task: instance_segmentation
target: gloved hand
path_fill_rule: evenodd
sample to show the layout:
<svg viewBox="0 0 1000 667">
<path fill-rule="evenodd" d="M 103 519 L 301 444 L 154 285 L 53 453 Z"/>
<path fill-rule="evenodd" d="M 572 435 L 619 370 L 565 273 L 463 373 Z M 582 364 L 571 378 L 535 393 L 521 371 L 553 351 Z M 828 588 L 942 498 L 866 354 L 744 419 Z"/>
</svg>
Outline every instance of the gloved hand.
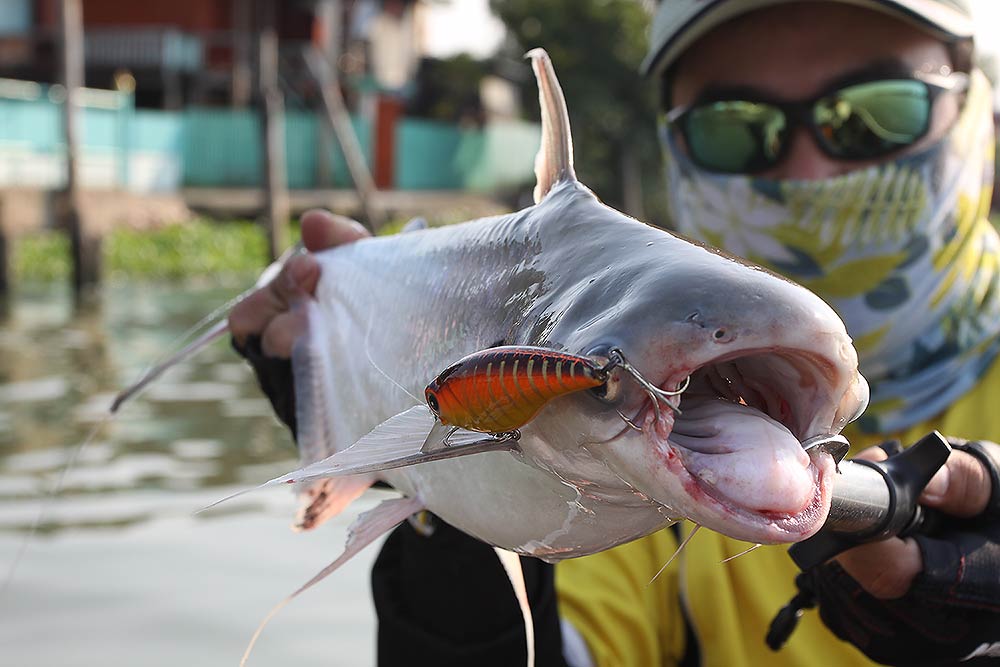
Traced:
<svg viewBox="0 0 1000 667">
<path fill-rule="evenodd" d="M 816 597 L 824 623 L 840 638 L 849 641 L 877 662 L 905 665 L 948 665 L 971 656 L 1000 656 L 1000 613 L 1000 445 L 949 439 L 955 450 L 921 496 L 921 502 L 956 518 L 935 535 L 922 535 L 867 544 L 841 554 L 836 559 L 799 577 L 799 585 Z M 877 447 L 861 453 L 871 460 L 884 460 L 889 454 Z"/>
<path fill-rule="evenodd" d="M 297 298 L 314 293 L 320 274 L 320 267 L 313 257 L 307 254 L 292 257 L 274 280 L 254 292 L 234 307 L 229 316 L 229 326 L 233 347 L 249 361 L 254 370 L 263 391 L 271 401 L 277 416 L 296 434 L 295 407 L 290 360 L 293 343 L 303 331 L 305 323 L 290 307 Z M 359 222 L 321 210 L 311 210 L 302 215 L 301 222 L 302 241 L 307 250 L 315 252 L 368 237 L 369 233 Z"/>
<path fill-rule="evenodd" d="M 525 664 L 526 648 L 523 621 L 511 584 L 492 548 L 433 517 L 431 536 L 420 535 L 407 521 L 398 527 L 386 541 L 372 571 L 372 589 L 378 617 L 378 663 L 380 667 L 400 665 L 469 665 L 506 667 Z M 536 666 L 564 665 L 552 566 L 537 559 L 521 557 L 521 562 L 534 622 Z"/>
</svg>

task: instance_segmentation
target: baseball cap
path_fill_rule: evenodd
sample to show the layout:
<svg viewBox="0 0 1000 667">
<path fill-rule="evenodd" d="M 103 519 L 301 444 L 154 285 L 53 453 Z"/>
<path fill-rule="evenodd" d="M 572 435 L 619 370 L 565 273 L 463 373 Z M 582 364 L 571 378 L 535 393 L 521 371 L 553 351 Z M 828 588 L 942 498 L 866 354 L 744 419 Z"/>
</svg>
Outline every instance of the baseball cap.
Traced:
<svg viewBox="0 0 1000 667">
<path fill-rule="evenodd" d="M 649 51 L 640 68 L 643 75 L 659 75 L 699 38 L 715 27 L 742 14 L 775 5 L 809 0 L 661 0 L 651 28 Z M 831 0 L 867 8 L 895 16 L 931 33 L 945 41 L 951 41 L 972 38 L 974 30 L 974 23 L 966 0 Z"/>
</svg>

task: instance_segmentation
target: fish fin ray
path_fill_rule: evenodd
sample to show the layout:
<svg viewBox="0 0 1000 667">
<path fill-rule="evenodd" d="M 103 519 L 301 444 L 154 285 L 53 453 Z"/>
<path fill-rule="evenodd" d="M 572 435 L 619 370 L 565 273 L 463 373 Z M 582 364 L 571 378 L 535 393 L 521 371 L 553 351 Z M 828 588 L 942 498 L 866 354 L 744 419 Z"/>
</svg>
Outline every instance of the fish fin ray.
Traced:
<svg viewBox="0 0 1000 667">
<path fill-rule="evenodd" d="M 534 191 L 534 200 L 538 204 L 557 182 L 566 180 L 575 181 L 576 177 L 573 162 L 573 149 L 571 131 L 565 99 L 548 54 L 544 49 L 536 48 L 529 51 L 525 56 L 530 59 L 538 86 L 541 114 L 542 134 L 541 143 L 535 162 L 536 185 Z"/>
<path fill-rule="evenodd" d="M 534 631 L 532 614 L 526 591 L 526 585 L 519 555 L 515 553 L 498 547 L 493 548 L 511 583 L 521 611 L 526 635 L 527 659 L 527 667 L 534 667 L 535 652 Z"/>
<path fill-rule="evenodd" d="M 257 627 L 240 661 L 240 667 L 244 666 L 264 628 L 275 615 L 290 602 L 299 595 L 321 581 L 340 567 L 376 539 L 389 531 L 409 516 L 426 508 L 419 498 L 404 497 L 385 500 L 374 508 L 361 514 L 350 526 L 344 552 L 307 582 L 273 607 Z"/>
</svg>

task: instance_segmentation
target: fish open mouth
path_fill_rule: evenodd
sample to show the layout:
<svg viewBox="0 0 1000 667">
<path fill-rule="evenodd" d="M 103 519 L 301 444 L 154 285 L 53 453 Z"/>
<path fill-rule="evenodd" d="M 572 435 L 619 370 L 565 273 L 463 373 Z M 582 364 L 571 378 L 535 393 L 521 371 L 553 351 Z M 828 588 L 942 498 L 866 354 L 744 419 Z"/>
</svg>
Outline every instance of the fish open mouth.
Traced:
<svg viewBox="0 0 1000 667">
<path fill-rule="evenodd" d="M 726 534 L 759 542 L 791 542 L 807 538 L 822 526 L 830 507 L 834 459 L 825 451 L 804 452 L 801 442 L 811 436 L 837 432 L 857 414 L 860 394 L 847 387 L 834 365 L 824 358 L 802 351 L 745 351 L 730 358 L 720 358 L 691 372 L 690 385 L 681 396 L 676 413 L 666 409 L 655 411 L 648 402 L 638 417 L 658 463 L 680 481 L 689 506 L 680 509 L 692 520 L 712 526 L 722 520 Z M 677 378 L 672 377 L 661 387 L 674 388 Z"/>
</svg>

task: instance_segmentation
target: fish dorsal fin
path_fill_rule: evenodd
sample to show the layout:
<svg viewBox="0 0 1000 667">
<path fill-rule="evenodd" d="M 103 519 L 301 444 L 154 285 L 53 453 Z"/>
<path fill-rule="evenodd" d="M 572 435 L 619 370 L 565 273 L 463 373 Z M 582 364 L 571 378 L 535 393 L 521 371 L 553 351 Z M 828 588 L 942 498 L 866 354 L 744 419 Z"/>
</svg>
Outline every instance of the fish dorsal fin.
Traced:
<svg viewBox="0 0 1000 667">
<path fill-rule="evenodd" d="M 575 181 L 576 177 L 573 164 L 573 147 L 568 112 L 562 90 L 554 71 L 550 58 L 544 49 L 536 48 L 527 53 L 526 57 L 530 58 L 538 86 L 541 115 L 542 135 L 540 148 L 535 160 L 536 185 L 534 191 L 534 200 L 538 204 L 555 184 L 564 180 Z"/>
</svg>

